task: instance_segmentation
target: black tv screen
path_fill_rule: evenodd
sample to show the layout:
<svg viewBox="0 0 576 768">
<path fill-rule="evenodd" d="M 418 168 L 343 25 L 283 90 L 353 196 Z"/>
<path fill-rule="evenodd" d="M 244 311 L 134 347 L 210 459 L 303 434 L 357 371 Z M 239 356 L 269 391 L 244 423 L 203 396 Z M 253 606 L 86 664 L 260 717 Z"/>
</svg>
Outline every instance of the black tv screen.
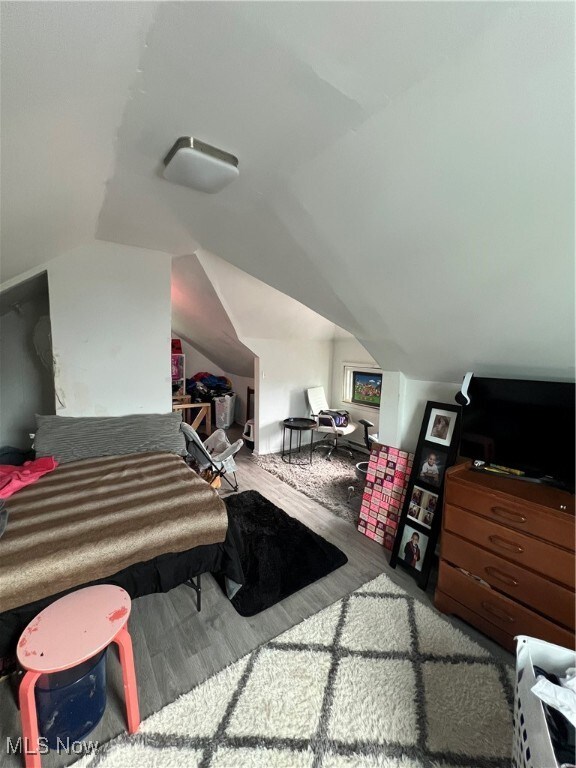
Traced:
<svg viewBox="0 0 576 768">
<path fill-rule="evenodd" d="M 523 471 L 527 477 L 538 478 L 548 476 L 574 493 L 575 459 L 575 383 L 482 378 L 473 376 L 468 391 L 470 404 L 463 407 L 460 455 L 472 459 L 477 459 Z"/>
</svg>

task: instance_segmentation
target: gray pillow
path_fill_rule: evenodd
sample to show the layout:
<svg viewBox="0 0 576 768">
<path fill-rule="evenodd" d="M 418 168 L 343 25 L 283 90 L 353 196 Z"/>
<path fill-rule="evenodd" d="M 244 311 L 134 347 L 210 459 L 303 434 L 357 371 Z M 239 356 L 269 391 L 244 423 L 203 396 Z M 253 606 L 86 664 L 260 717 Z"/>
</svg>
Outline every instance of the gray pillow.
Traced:
<svg viewBox="0 0 576 768">
<path fill-rule="evenodd" d="M 92 457 L 161 451 L 186 456 L 185 438 L 180 429 L 182 415 L 178 412 L 163 414 L 141 414 L 112 417 L 68 417 L 48 415 L 36 415 L 37 427 L 34 445 L 37 457 L 54 456 L 58 462 L 63 463 Z"/>
</svg>

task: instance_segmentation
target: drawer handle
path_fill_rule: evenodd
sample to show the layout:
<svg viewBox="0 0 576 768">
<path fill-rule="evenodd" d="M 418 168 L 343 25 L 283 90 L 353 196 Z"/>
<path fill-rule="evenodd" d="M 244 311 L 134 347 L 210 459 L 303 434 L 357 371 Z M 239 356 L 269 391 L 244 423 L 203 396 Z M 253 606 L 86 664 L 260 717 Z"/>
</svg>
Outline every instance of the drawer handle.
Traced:
<svg viewBox="0 0 576 768">
<path fill-rule="evenodd" d="M 516 579 L 509 575 L 492 566 L 488 566 L 483 570 L 488 574 L 507 585 L 516 587 L 519 583 Z"/>
<path fill-rule="evenodd" d="M 508 623 L 514 623 L 515 619 L 504 612 L 504 611 L 497 607 L 492 605 L 487 601 L 482 601 L 481 605 L 485 610 L 498 618 L 498 619 L 506 621 Z"/>
<path fill-rule="evenodd" d="M 506 520 L 512 522 L 521 523 L 525 523 L 528 519 L 520 513 L 500 507 L 492 507 L 493 514 Z"/>
<path fill-rule="evenodd" d="M 490 535 L 487 539 L 496 546 L 508 551 L 518 553 L 523 553 L 524 549 L 515 543 L 496 535 Z"/>
</svg>

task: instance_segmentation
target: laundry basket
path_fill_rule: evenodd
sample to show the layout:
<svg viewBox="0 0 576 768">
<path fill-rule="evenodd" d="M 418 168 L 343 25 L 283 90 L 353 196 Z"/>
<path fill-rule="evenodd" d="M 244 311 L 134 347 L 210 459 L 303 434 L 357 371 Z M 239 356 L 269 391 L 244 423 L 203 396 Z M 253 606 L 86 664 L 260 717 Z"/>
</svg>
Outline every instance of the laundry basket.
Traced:
<svg viewBox="0 0 576 768">
<path fill-rule="evenodd" d="M 559 676 L 563 676 L 568 668 L 576 666 L 576 652 L 529 636 L 517 636 L 516 680 L 513 747 L 513 768 L 559 768 L 552 745 L 541 700 L 530 689 L 536 684 L 534 665 Z"/>
<path fill-rule="evenodd" d="M 217 428 L 224 429 L 228 429 L 234 421 L 235 406 L 236 398 L 236 394 L 228 394 L 226 395 L 214 398 L 215 410 L 215 423 Z"/>
</svg>

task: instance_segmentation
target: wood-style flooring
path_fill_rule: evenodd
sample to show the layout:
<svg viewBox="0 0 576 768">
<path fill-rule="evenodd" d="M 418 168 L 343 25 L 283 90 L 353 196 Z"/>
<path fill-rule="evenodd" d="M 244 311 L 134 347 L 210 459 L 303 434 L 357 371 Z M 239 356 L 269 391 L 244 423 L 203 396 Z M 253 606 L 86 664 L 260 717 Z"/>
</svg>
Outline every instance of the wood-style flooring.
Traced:
<svg viewBox="0 0 576 768">
<path fill-rule="evenodd" d="M 344 551 L 348 558 L 348 564 L 255 617 L 245 618 L 239 616 L 210 575 L 203 576 L 202 612 L 197 613 L 194 592 L 184 584 L 168 593 L 145 596 L 134 601 L 129 625 L 133 640 L 142 720 L 260 645 L 344 596 L 384 571 L 413 594 L 431 603 L 431 595 L 421 592 L 407 574 L 389 568 L 385 549 L 359 533 L 348 523 L 259 467 L 245 448 L 238 456 L 240 490 L 256 490 Z M 116 652 L 108 653 L 108 705 L 102 722 L 88 738 L 93 741 L 106 741 L 125 729 L 122 681 Z M 6 754 L 7 737 L 14 740 L 21 734 L 18 710 L 14 699 L 15 675 L 0 682 L 0 768 L 18 768 L 23 765 L 20 757 Z M 72 762 L 76 757 L 51 753 L 42 758 L 43 768 L 58 768 Z M 496 648 L 488 640 L 480 639 L 488 648 Z M 472 630 L 466 630 L 475 640 L 480 637 Z"/>
</svg>

